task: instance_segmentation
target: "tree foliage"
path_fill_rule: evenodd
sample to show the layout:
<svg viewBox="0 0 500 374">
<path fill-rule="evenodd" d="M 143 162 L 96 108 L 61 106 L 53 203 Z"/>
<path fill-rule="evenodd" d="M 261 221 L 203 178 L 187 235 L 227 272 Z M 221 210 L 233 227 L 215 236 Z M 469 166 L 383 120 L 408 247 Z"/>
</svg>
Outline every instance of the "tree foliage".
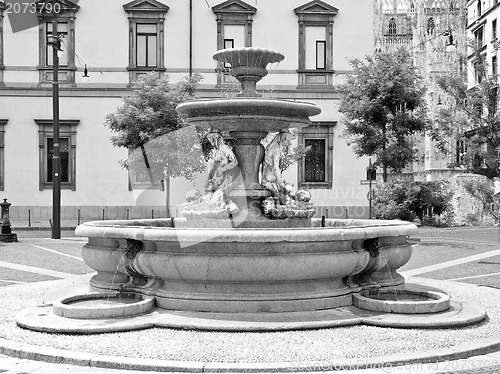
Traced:
<svg viewBox="0 0 500 374">
<path fill-rule="evenodd" d="M 500 224 L 500 205 L 498 201 L 495 201 L 494 194 L 495 193 L 493 185 L 491 181 L 487 179 L 472 179 L 465 182 L 463 186 L 466 192 L 478 200 L 483 204 L 483 208 L 485 212 L 491 216 L 497 224 Z"/>
<path fill-rule="evenodd" d="M 451 151 L 458 152 L 459 156 L 448 167 L 453 168 L 460 168 L 492 178 L 500 175 L 500 114 L 499 110 L 498 74 L 489 75 L 485 57 L 473 43 L 475 73 L 477 81 L 475 87 L 469 87 L 466 73 L 459 73 L 443 75 L 437 78 L 437 84 L 450 98 L 449 102 L 437 111 L 436 122 L 428 128 L 431 137 L 440 151 L 445 154 Z M 454 144 L 449 144 L 449 139 L 453 140 Z"/>
<path fill-rule="evenodd" d="M 374 195 L 373 206 L 373 213 L 376 218 L 387 219 L 397 219 L 409 221 L 413 221 L 417 218 L 421 221 L 426 221 L 427 217 L 434 217 L 435 223 L 443 221 L 435 218 L 437 216 L 445 216 L 452 212 L 451 200 L 453 195 L 448 183 L 444 181 L 434 182 L 416 182 L 400 179 L 396 179 L 376 187 Z"/>
<path fill-rule="evenodd" d="M 200 140 L 197 132 L 194 128 L 186 126 L 175 110 L 178 104 L 193 99 L 196 88 L 202 77 L 197 74 L 185 78 L 176 85 L 171 85 L 167 74 L 160 76 L 156 73 L 150 73 L 137 80 L 133 86 L 133 93 L 123 99 L 123 105 L 117 108 L 115 112 L 108 115 L 105 124 L 115 135 L 110 138 L 113 146 L 126 148 L 130 151 L 128 159 L 120 162 L 123 167 L 133 171 L 134 175 L 152 183 L 157 183 L 164 178 L 183 176 L 189 179 L 193 179 L 196 173 L 202 170 L 205 166 Z"/>
<path fill-rule="evenodd" d="M 372 56 L 366 56 L 365 60 L 355 59 L 350 61 L 355 74 L 348 76 L 346 82 L 341 88 L 341 101 L 339 111 L 344 114 L 345 134 L 349 145 L 353 145 L 357 156 L 376 156 L 375 166 L 382 166 L 384 178 L 386 182 L 388 169 L 395 173 L 399 172 L 411 162 L 417 158 L 417 148 L 412 139 L 412 135 L 423 131 L 426 123 L 427 110 L 425 100 L 425 88 L 409 53 L 402 48 L 393 53 L 380 52 Z"/>
</svg>

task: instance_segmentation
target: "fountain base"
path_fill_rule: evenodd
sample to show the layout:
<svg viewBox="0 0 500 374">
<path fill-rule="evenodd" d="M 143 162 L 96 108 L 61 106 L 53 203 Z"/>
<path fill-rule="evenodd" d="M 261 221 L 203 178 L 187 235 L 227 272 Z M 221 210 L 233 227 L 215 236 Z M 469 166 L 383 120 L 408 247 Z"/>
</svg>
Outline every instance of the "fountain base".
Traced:
<svg viewBox="0 0 500 374">
<path fill-rule="evenodd" d="M 315 311 L 273 313 L 266 312 L 254 313 L 245 312 L 231 313 L 197 312 L 168 310 L 157 308 L 147 313 L 119 318 L 99 318 L 95 319 L 77 318 L 69 318 L 58 315 L 53 307 L 59 302 L 55 300 L 53 304 L 44 305 L 23 310 L 16 317 L 16 321 L 20 326 L 36 331 L 55 333 L 69 333 L 88 334 L 127 331 L 157 327 L 165 328 L 219 331 L 249 332 L 254 331 L 279 331 L 330 328 L 364 324 L 383 327 L 408 328 L 437 328 L 462 327 L 481 322 L 486 316 L 486 312 L 483 307 L 469 303 L 455 300 L 451 300 L 449 309 L 444 311 L 430 314 L 405 314 L 365 310 L 352 305 Z M 424 287 L 420 285 L 412 284 L 408 288 L 432 292 L 434 289 Z"/>
</svg>

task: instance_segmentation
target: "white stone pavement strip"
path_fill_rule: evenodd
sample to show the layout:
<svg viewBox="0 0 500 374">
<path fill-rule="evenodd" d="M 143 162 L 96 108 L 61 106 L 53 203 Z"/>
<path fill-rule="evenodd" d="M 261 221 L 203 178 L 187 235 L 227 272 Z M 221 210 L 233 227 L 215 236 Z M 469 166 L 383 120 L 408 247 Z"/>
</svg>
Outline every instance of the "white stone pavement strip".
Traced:
<svg viewBox="0 0 500 374">
<path fill-rule="evenodd" d="M 74 278 L 76 274 L 73 274 L 52 270 L 36 267 L 31 266 L 12 263 L 7 262 L 3 261 L 0 261 L 0 267 L 28 272 L 55 277 L 56 278 L 60 278 L 64 279 L 69 278 Z"/>
<path fill-rule="evenodd" d="M 478 275 L 462 277 L 448 279 L 446 280 L 453 281 L 458 281 L 470 279 L 476 279 L 480 278 L 489 277 L 500 275 L 500 272 L 497 272 L 493 273 L 489 273 Z"/>
<path fill-rule="evenodd" d="M 480 260 L 486 258 L 492 257 L 500 255 L 500 249 L 495 250 L 470 256 L 465 257 L 436 264 L 402 272 L 400 273 L 405 277 L 409 277 L 436 271 L 455 266 Z"/>
<path fill-rule="evenodd" d="M 49 252 L 53 253 L 80 261 L 84 262 L 82 261 L 84 260 L 80 257 L 70 255 L 63 252 L 58 251 L 48 248 L 33 244 L 31 244 L 33 247 Z"/>
</svg>

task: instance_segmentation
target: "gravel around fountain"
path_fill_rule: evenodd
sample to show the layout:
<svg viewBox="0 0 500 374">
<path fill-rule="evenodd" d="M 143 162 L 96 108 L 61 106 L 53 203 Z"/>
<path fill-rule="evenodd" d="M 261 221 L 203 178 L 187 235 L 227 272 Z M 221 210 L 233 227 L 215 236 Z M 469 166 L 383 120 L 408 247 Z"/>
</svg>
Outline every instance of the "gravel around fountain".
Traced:
<svg viewBox="0 0 500 374">
<path fill-rule="evenodd" d="M 500 290 L 455 282 L 430 280 L 414 278 L 412 282 L 430 286 L 437 286 L 453 295 L 453 299 L 469 301 L 480 304 L 487 309 L 489 319 L 479 324 L 459 329 L 402 329 L 367 326 L 357 326 L 326 329 L 278 332 L 252 333 L 192 331 L 156 328 L 122 333 L 110 333 L 91 335 L 49 334 L 26 330 L 17 326 L 14 318 L 16 313 L 28 307 L 40 304 L 42 296 L 54 289 L 62 289 L 70 284 L 68 280 L 61 280 L 3 287 L 0 309 L 0 337 L 14 342 L 99 355 L 168 360 L 216 363 L 263 363 L 329 361 L 347 359 L 374 358 L 382 356 L 405 355 L 461 347 L 486 339 L 500 337 L 500 307 L 497 301 L 500 296 Z"/>
</svg>

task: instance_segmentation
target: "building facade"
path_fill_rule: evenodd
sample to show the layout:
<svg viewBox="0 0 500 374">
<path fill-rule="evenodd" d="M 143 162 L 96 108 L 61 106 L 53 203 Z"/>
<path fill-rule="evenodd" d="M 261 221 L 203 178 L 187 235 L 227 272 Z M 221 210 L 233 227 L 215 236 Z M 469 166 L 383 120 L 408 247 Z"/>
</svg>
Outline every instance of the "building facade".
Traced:
<svg viewBox="0 0 500 374">
<path fill-rule="evenodd" d="M 402 47 L 410 51 L 427 88 L 427 98 L 429 117 L 432 124 L 436 125 L 436 113 L 440 105 L 452 104 L 451 99 L 439 87 L 436 82 L 436 78 L 444 74 L 462 72 L 466 69 L 467 37 L 466 33 L 467 19 L 467 1 L 463 0 L 376 0 L 375 19 L 375 45 L 378 50 L 390 51 Z M 417 181 L 428 181 L 448 179 L 454 175 L 464 171 L 458 169 L 452 169 L 448 166 L 454 163 L 460 152 L 460 148 L 453 137 L 449 137 L 447 153 L 444 154 L 438 150 L 428 133 L 415 138 L 420 150 L 420 160 L 414 163 L 405 171 L 404 176 Z"/>
<path fill-rule="evenodd" d="M 168 74 L 173 84 L 190 74 L 199 72 L 204 78 L 196 95 L 205 98 L 224 98 L 236 85 L 226 70 L 211 58 L 217 49 L 250 46 L 277 50 L 285 55 L 285 60 L 276 66 L 269 66 L 271 72 L 257 85 L 263 96 L 315 103 L 322 109 L 321 114 L 311 119 L 314 125 L 300 131 L 294 141 L 313 146 L 313 155 L 286 170 L 284 177 L 297 187 L 308 187 L 320 214 L 341 217 L 368 217 L 367 186 L 359 184 L 366 176 L 367 159 L 357 158 L 342 137 L 342 127 L 337 109 L 339 98 L 337 87 L 350 71 L 349 58 L 361 58 L 373 52 L 374 0 L 357 0 L 354 8 L 351 0 L 234 0 L 222 1 L 136 0 L 129 2 L 118 0 L 57 0 L 57 7 L 50 1 L 37 1 L 35 24 L 17 31 L 12 22 L 15 8 L 0 1 L 0 189 L 11 204 L 11 220 L 28 218 L 46 220 L 51 219 L 53 138 L 52 57 L 52 17 L 56 12 L 58 23 L 57 35 L 63 36 L 58 77 L 60 88 L 60 131 L 62 219 L 90 219 L 165 216 L 166 193 L 156 186 L 140 186 L 132 182 L 127 171 L 120 167 L 119 161 L 127 158 L 127 150 L 113 147 L 110 141 L 111 133 L 104 125 L 106 116 L 123 103 L 122 99 L 131 93 L 131 84 L 142 74 L 153 72 Z M 176 179 L 171 182 L 170 210 L 176 216 L 188 190 L 199 185 L 205 176 L 201 175 L 194 183 Z"/>
<path fill-rule="evenodd" d="M 474 1 L 470 0 L 468 3 L 468 19 L 467 30 L 470 40 L 474 41 L 476 50 L 469 48 L 467 59 L 468 69 L 467 68 L 469 89 L 473 89 L 484 80 L 492 85 L 491 99 L 494 100 L 494 105 L 488 105 L 488 108 L 483 109 L 483 118 L 490 116 L 498 116 L 498 50 L 500 46 L 498 31 L 498 24 L 500 21 L 500 2 L 493 0 Z M 488 156 L 489 160 L 480 158 L 476 158 L 476 164 L 480 164 L 488 178 L 497 177 L 500 175 L 498 163 L 492 160 L 500 160 L 499 134 L 496 141 L 481 144 L 481 151 Z M 470 132 L 471 137 L 475 132 L 473 127 Z M 478 59 L 478 53 L 482 61 L 480 65 Z M 487 124 L 488 120 L 483 123 Z M 498 126 L 495 127 L 498 131 Z"/>
</svg>

